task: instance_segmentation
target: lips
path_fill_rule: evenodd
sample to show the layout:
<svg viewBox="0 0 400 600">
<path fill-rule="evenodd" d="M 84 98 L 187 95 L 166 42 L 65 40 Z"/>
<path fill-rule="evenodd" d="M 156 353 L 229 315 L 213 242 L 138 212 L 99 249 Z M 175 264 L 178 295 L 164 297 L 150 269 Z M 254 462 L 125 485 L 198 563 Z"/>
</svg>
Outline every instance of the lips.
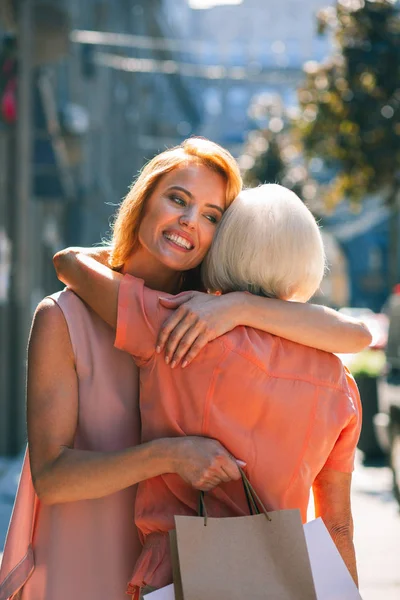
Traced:
<svg viewBox="0 0 400 600">
<path fill-rule="evenodd" d="M 164 231 L 163 236 L 171 243 L 183 250 L 190 251 L 194 248 L 194 244 L 190 237 L 186 234 L 180 232 L 170 231 Z"/>
</svg>

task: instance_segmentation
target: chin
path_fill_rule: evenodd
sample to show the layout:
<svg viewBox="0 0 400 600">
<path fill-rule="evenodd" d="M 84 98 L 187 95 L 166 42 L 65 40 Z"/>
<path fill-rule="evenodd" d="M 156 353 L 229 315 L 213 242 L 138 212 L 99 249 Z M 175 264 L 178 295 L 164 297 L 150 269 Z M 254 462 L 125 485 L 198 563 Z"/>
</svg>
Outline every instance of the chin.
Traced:
<svg viewBox="0 0 400 600">
<path fill-rule="evenodd" d="M 192 269 L 200 265 L 202 259 L 196 260 L 192 258 L 189 262 L 188 257 L 182 257 L 182 260 L 177 259 L 176 257 L 167 256 L 163 255 L 160 259 L 164 266 L 172 271 L 181 272 L 187 271 Z"/>
<path fill-rule="evenodd" d="M 188 271 L 195 268 L 200 263 L 193 264 L 189 263 L 191 264 L 185 263 L 187 264 L 180 263 L 176 261 L 169 261 L 168 263 L 164 262 L 165 266 L 171 270 L 177 272 L 182 272 Z"/>
</svg>

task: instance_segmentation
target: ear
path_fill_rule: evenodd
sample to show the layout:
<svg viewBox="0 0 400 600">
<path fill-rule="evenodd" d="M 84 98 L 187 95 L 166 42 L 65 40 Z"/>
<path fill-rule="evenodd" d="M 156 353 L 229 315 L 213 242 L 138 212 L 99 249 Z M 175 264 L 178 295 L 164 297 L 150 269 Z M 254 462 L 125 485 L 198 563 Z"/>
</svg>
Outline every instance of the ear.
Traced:
<svg viewBox="0 0 400 600">
<path fill-rule="evenodd" d="M 213 291 L 209 289 L 207 290 L 207 294 L 218 296 L 221 296 L 222 294 L 222 292 L 220 291 Z"/>
</svg>

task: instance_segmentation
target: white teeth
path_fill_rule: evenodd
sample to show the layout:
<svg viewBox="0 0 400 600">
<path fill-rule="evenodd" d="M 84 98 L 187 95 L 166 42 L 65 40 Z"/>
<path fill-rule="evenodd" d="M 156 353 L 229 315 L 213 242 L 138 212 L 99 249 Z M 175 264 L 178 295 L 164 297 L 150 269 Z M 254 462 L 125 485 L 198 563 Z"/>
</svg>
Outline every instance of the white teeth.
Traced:
<svg viewBox="0 0 400 600">
<path fill-rule="evenodd" d="M 164 233 L 165 237 L 180 246 L 184 248 L 189 250 L 193 247 L 188 240 L 176 234 L 174 234 Z"/>
</svg>

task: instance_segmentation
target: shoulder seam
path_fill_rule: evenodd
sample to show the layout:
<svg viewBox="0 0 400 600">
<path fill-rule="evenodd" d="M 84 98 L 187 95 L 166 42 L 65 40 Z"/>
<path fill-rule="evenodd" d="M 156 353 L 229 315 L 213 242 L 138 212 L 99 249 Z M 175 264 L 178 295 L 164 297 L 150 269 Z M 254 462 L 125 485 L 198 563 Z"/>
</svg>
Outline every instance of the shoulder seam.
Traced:
<svg viewBox="0 0 400 600">
<path fill-rule="evenodd" d="M 319 387 L 323 387 L 333 389 L 340 391 L 346 391 L 347 386 L 319 380 L 309 376 L 307 377 L 299 375 L 287 375 L 270 371 L 262 364 L 252 356 L 247 353 L 235 348 L 224 339 L 223 342 L 224 346 L 232 352 L 249 361 L 266 375 L 271 378 L 295 381 L 300 381 L 314 385 Z"/>
</svg>

